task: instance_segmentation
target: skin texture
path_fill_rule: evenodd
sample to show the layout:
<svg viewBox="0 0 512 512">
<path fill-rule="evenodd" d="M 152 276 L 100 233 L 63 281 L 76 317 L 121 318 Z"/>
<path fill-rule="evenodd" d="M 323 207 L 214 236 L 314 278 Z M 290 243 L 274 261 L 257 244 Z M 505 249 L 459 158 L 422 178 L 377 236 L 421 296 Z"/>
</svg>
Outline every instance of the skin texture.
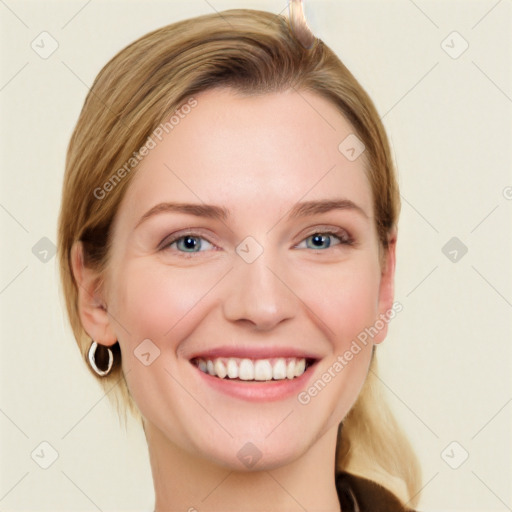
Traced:
<svg viewBox="0 0 512 512">
<path fill-rule="evenodd" d="M 156 510 L 283 510 L 340 511 L 334 483 L 334 457 L 338 424 L 353 405 L 367 375 L 373 345 L 385 339 L 386 326 L 305 406 L 294 395 L 282 400 L 256 403 L 226 395 L 210 387 L 188 360 L 194 353 L 221 346 L 296 347 L 319 357 L 308 386 L 323 375 L 364 329 L 392 307 L 396 236 L 392 238 L 385 265 L 381 266 L 372 203 L 372 192 L 366 176 L 364 154 L 351 163 L 337 148 L 354 129 L 330 102 L 312 93 L 290 91 L 245 97 L 228 89 L 212 89 L 195 96 L 199 104 L 141 161 L 115 218 L 112 259 L 103 289 L 95 292 L 96 275 L 81 264 L 79 243 L 73 250 L 74 273 L 81 285 L 79 302 L 81 318 L 87 333 L 100 344 L 111 345 L 119 341 L 128 387 L 144 417 L 156 495 Z M 179 213 L 160 213 L 136 226 L 143 214 L 156 204 L 168 201 L 218 205 L 230 209 L 231 216 L 223 221 Z M 336 210 L 288 220 L 288 212 L 299 200 L 350 199 L 364 210 L 366 217 L 354 210 Z M 263 248 L 263 254 L 249 264 L 234 250 L 249 235 Z M 333 234 L 316 250 L 311 237 L 327 228 L 337 228 L 354 239 L 353 245 L 342 244 Z M 147 338 L 161 351 L 150 366 L 143 365 L 133 352 Z M 183 243 L 168 244 L 173 232 L 183 236 L 188 228 L 200 238 L 200 252 L 189 253 Z M 245 467 L 236 455 L 248 441 L 256 446 L 262 456 L 253 468 Z"/>
</svg>

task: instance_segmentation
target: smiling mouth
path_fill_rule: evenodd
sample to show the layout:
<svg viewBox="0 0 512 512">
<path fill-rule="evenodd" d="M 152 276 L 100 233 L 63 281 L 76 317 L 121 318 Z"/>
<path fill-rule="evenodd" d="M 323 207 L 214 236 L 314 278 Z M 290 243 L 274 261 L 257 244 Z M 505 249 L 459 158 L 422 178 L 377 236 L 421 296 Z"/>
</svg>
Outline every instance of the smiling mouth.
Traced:
<svg viewBox="0 0 512 512">
<path fill-rule="evenodd" d="M 202 372 L 217 378 L 242 382 L 251 382 L 274 381 L 293 380 L 303 375 L 316 361 L 316 359 L 295 357 L 282 357 L 263 359 L 237 358 L 235 357 L 225 358 L 226 357 L 208 358 L 196 357 L 190 361 L 194 365 Z"/>
</svg>

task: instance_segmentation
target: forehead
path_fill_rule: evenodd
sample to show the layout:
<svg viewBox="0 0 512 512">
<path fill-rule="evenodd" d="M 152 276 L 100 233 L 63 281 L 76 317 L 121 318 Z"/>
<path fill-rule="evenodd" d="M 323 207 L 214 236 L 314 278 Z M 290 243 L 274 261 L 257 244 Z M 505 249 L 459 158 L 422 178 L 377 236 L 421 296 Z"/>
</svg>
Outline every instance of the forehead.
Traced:
<svg viewBox="0 0 512 512">
<path fill-rule="evenodd" d="M 122 204 L 123 216 L 133 223 L 149 208 L 160 202 L 171 201 L 202 202 L 222 205 L 234 211 L 243 210 L 257 212 L 259 216 L 274 213 L 280 215 L 296 202 L 302 200 L 346 198 L 358 203 L 372 217 L 371 192 L 366 176 L 364 155 L 351 162 L 339 150 L 339 144 L 355 131 L 353 127 L 329 101 L 311 92 L 289 90 L 285 92 L 246 96 L 229 89 L 212 89 L 195 96 L 198 105 L 179 116 L 179 122 L 158 138 L 153 136 L 155 145 L 138 165 Z"/>
</svg>

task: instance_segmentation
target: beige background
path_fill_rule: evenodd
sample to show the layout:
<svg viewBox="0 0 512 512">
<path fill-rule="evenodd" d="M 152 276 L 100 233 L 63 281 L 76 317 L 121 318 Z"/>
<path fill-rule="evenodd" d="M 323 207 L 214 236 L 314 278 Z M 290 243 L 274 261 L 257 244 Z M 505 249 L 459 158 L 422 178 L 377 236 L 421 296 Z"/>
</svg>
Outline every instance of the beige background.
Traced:
<svg viewBox="0 0 512 512">
<path fill-rule="evenodd" d="M 396 297 L 405 308 L 392 323 L 387 341 L 380 348 L 382 382 L 391 403 L 418 451 L 424 470 L 423 511 L 496 511 L 512 509 L 511 426 L 512 422 L 511 355 L 512 280 L 511 275 L 511 212 L 512 206 L 511 141 L 512 86 L 511 73 L 511 0 L 449 1 L 405 0 L 387 1 L 312 1 L 306 6 L 311 26 L 337 53 L 374 99 L 388 130 L 399 170 L 403 207 L 400 221 Z M 107 400 L 82 363 L 69 328 L 58 289 L 56 258 L 52 256 L 67 143 L 88 89 L 99 70 L 114 53 L 148 31 L 186 17 L 237 7 L 259 8 L 277 13 L 286 11 L 286 1 L 204 0 L 170 1 L 57 1 L 33 2 L 2 0 L 0 4 L 1 34 L 1 163 L 0 221 L 2 228 L 0 299 L 2 317 L 0 419 L 1 446 L 0 511 L 136 511 L 153 509 L 153 488 L 143 432 L 132 422 L 127 434 L 121 430 Z M 44 30 L 59 43 L 56 51 L 44 60 L 30 46 Z M 441 250 L 455 236 L 469 251 L 453 263 Z M 53 450 L 58 459 L 45 470 L 39 464 L 48 464 Z M 466 451 L 470 457 L 457 469 L 450 468 L 460 463 Z M 469 47 L 458 57 L 467 40 Z"/>
</svg>

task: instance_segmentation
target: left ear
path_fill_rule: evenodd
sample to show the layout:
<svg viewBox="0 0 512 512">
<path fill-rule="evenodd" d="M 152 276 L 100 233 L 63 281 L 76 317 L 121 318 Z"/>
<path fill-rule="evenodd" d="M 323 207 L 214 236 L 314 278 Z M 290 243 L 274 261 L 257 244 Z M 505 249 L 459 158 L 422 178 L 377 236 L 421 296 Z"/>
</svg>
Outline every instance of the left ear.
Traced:
<svg viewBox="0 0 512 512">
<path fill-rule="evenodd" d="M 388 320 L 390 316 L 390 312 L 393 308 L 394 294 L 394 285 L 396 254 L 397 229 L 394 228 L 390 233 L 388 239 L 388 245 L 387 249 L 383 249 L 384 252 L 381 258 L 381 276 L 378 301 L 378 318 L 376 318 L 376 327 L 378 327 L 378 332 L 373 339 L 374 344 L 380 344 L 386 338 L 388 327 Z"/>
</svg>

